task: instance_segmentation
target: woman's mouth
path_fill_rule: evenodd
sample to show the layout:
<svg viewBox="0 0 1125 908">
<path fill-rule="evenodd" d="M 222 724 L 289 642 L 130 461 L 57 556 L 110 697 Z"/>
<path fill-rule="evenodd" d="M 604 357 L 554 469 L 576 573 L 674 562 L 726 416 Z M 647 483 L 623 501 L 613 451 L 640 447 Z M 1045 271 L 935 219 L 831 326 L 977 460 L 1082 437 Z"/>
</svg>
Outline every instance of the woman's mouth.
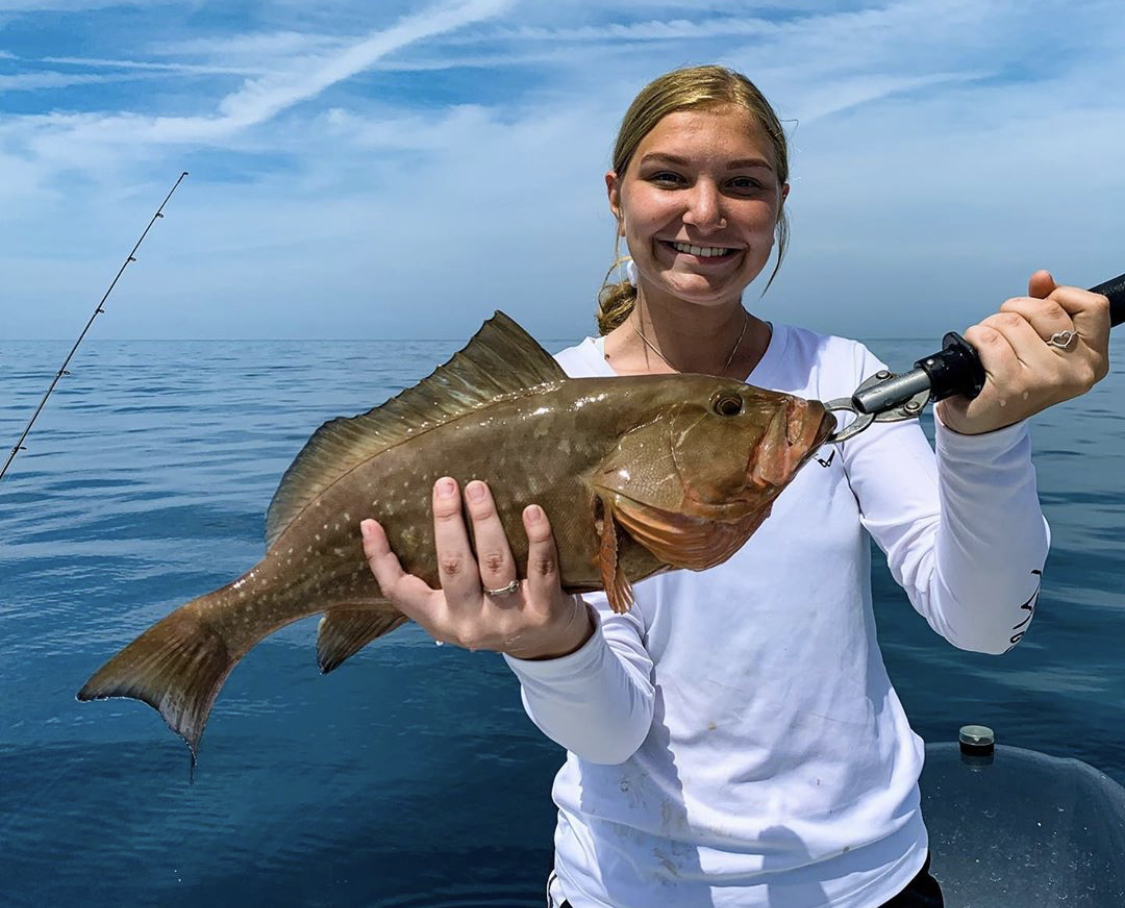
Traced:
<svg viewBox="0 0 1125 908">
<path fill-rule="evenodd" d="M 742 250 L 735 248 L 711 246 L 702 246 L 675 241 L 658 241 L 667 248 L 679 254 L 690 255 L 699 260 L 715 263 L 727 260 L 738 254 Z"/>
</svg>

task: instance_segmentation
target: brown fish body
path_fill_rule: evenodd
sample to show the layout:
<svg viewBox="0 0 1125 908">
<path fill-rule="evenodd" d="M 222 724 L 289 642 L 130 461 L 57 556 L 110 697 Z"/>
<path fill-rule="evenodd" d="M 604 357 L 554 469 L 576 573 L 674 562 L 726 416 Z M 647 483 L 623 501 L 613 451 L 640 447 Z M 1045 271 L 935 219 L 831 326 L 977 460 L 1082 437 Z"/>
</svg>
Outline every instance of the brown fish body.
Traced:
<svg viewBox="0 0 1125 908">
<path fill-rule="evenodd" d="M 532 501 L 548 512 L 558 547 L 563 587 L 572 593 L 605 588 L 615 608 L 629 608 L 629 583 L 674 566 L 701 569 L 729 558 L 765 517 L 772 501 L 834 424 L 821 405 L 709 376 L 641 376 L 604 379 L 566 379 L 551 358 L 509 321 L 498 314 L 458 357 L 425 381 L 367 415 L 322 426 L 287 472 L 269 513 L 267 557 L 238 580 L 177 610 L 108 662 L 79 693 L 80 699 L 127 695 L 150 702 L 195 751 L 219 687 L 235 663 L 262 638 L 292 621 L 324 611 L 317 647 L 322 669 L 329 671 L 368 642 L 407 620 L 382 595 L 365 561 L 357 527 L 363 518 L 379 518 L 404 569 L 438 586 L 430 502 L 432 485 L 441 476 L 488 482 L 521 572 L 528 552 L 520 514 Z M 515 377 L 498 372 L 507 365 Z"/>
</svg>

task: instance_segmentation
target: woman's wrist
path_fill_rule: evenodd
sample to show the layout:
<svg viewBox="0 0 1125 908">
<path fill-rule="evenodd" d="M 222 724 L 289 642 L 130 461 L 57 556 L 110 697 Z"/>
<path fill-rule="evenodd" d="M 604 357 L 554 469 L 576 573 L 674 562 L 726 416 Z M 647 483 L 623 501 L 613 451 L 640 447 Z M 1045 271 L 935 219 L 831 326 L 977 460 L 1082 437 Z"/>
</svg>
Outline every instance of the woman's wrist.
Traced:
<svg viewBox="0 0 1125 908">
<path fill-rule="evenodd" d="M 569 596 L 572 606 L 565 621 L 555 628 L 547 628 L 542 638 L 530 648 L 514 647 L 508 650 L 508 655 L 532 662 L 564 657 L 578 651 L 590 640 L 596 628 L 596 622 L 587 603 L 578 595 Z"/>
</svg>

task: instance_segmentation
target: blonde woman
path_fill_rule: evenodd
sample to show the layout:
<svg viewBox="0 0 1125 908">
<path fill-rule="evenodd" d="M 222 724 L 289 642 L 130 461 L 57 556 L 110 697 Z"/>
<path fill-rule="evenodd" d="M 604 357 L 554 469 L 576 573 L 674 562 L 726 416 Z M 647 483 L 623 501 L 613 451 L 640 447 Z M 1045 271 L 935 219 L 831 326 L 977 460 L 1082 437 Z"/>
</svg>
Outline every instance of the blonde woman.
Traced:
<svg viewBox="0 0 1125 908">
<path fill-rule="evenodd" d="M 1049 540 L 1036 493 L 1025 419 L 1051 404 L 1083 393 L 1107 373 L 1107 300 L 1036 272 L 1027 291 L 966 332 L 989 376 L 978 399 L 946 399 L 937 407 L 936 455 L 915 422 L 877 426 L 843 444 L 825 468 L 810 465 L 787 489 L 751 542 L 716 569 L 660 575 L 635 585 L 635 606 L 624 616 L 612 613 L 604 596 L 569 597 L 560 589 L 549 521 L 536 505 L 523 513 L 531 553 L 522 584 L 486 485 L 439 480 L 432 497 L 442 589 L 403 573 L 377 522 L 363 523 L 365 551 L 382 590 L 438 640 L 502 651 L 521 683 L 526 712 L 544 733 L 570 751 L 553 788 L 559 816 L 548 902 L 578 908 L 752 908 L 862 908 L 942 905 L 940 887 L 928 873 L 928 846 L 917 791 L 923 751 L 886 674 L 876 641 L 870 590 L 869 535 L 880 545 L 918 612 L 955 647 L 998 654 L 1012 647 L 1032 611 Z M 609 204 L 630 258 L 629 279 L 604 288 L 598 319 L 601 335 L 556 356 L 572 377 L 688 372 L 736 377 L 757 385 L 822 400 L 845 396 L 883 365 L 858 343 L 760 319 L 743 308 L 743 293 L 785 249 L 788 166 L 784 132 L 768 103 L 745 77 L 717 66 L 669 72 L 643 89 L 624 117 L 606 182 Z M 1077 331 L 1077 344 L 1064 349 L 1046 343 L 1059 331 Z M 480 557 L 474 558 L 462 513 L 462 493 Z"/>
</svg>

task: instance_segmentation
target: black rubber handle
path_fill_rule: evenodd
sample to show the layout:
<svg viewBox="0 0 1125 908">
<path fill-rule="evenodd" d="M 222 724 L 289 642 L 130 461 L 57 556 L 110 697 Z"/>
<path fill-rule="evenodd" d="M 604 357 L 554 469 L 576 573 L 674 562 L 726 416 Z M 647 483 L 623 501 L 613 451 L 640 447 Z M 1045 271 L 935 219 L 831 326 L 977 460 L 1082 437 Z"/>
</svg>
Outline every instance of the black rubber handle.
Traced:
<svg viewBox="0 0 1125 908">
<path fill-rule="evenodd" d="M 1091 288 L 1091 292 L 1105 295 L 1110 301 L 1111 326 L 1116 326 L 1125 322 L 1125 273 Z"/>
<path fill-rule="evenodd" d="M 975 349 L 958 334 L 950 333 L 944 337 L 942 351 L 923 358 L 915 363 L 915 368 L 923 370 L 930 378 L 931 391 L 930 400 L 935 402 L 954 395 L 962 395 L 970 399 L 976 398 L 984 386 L 985 374 Z M 1110 301 L 1111 326 L 1116 326 L 1125 322 L 1125 273 L 1091 288 L 1091 292 L 1105 295 Z"/>
</svg>

